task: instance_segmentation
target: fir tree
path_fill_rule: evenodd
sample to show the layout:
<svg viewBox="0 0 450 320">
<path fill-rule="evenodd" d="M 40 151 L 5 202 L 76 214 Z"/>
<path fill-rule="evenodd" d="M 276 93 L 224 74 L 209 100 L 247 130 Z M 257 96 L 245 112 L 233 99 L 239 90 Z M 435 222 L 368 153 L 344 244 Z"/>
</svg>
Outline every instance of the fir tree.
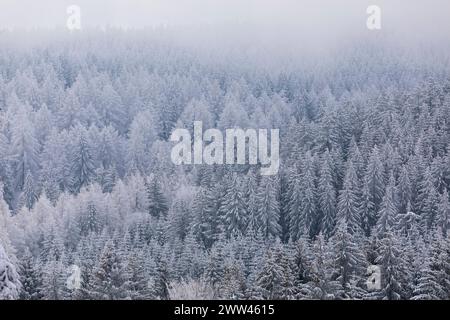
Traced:
<svg viewBox="0 0 450 320">
<path fill-rule="evenodd" d="M 340 191 L 338 199 L 338 206 L 337 217 L 338 221 L 345 221 L 347 226 L 352 234 L 358 233 L 361 229 L 361 223 L 357 205 L 358 204 L 357 191 L 357 180 L 356 174 L 354 170 L 353 164 L 350 162 L 348 166 L 347 173 L 344 182 L 343 189 Z"/>
<path fill-rule="evenodd" d="M 43 298 L 42 291 L 42 274 L 38 260 L 34 259 L 31 253 L 27 247 L 21 259 L 21 266 L 20 270 L 22 286 L 22 289 L 20 293 L 20 299 L 27 300 L 39 300 Z"/>
<path fill-rule="evenodd" d="M 381 268 L 381 290 L 379 293 L 379 298 L 386 300 L 397 300 L 405 298 L 405 289 L 402 284 L 405 279 L 405 264 L 401 250 L 399 246 L 400 242 L 396 235 L 389 229 L 385 233 L 383 238 L 380 243 L 379 252 L 378 256 L 375 261 Z"/>
<path fill-rule="evenodd" d="M 93 298 L 101 300 L 107 299 L 108 300 L 120 300 L 130 298 L 129 285 L 129 276 L 126 271 L 126 266 L 115 249 L 113 242 L 110 240 L 105 244 L 96 266 L 93 272 L 93 276 L 90 282 L 90 293 Z"/>
<path fill-rule="evenodd" d="M 168 206 L 167 201 L 161 190 L 160 185 L 158 181 L 155 177 L 151 177 L 149 182 L 146 183 L 146 187 L 148 206 L 148 212 L 153 216 L 158 217 L 165 216 L 168 211 Z"/>
<path fill-rule="evenodd" d="M 436 219 L 439 199 L 439 197 L 433 181 L 433 178 L 428 167 L 424 173 L 422 181 L 419 187 L 419 192 L 418 199 L 420 203 L 420 213 L 422 225 L 425 228 L 430 229 L 434 224 Z"/>
<path fill-rule="evenodd" d="M 257 209 L 258 219 L 261 223 L 259 230 L 265 237 L 279 237 L 281 233 L 281 227 L 279 223 L 279 216 L 280 210 L 279 203 L 277 195 L 277 187 L 275 179 L 270 177 L 266 177 L 262 179 L 261 184 L 258 191 L 257 197 L 258 207 Z"/>
<path fill-rule="evenodd" d="M 447 190 L 444 190 L 443 194 L 440 197 L 440 201 L 438 205 L 437 212 L 437 225 L 438 229 L 442 231 L 444 237 L 447 236 L 449 227 L 450 225 L 450 207 L 449 196 Z"/>
<path fill-rule="evenodd" d="M 246 226 L 246 221 L 247 215 L 246 211 L 245 200 L 242 193 L 240 184 L 239 184 L 236 176 L 232 176 L 231 182 L 227 187 L 225 193 L 224 200 L 221 204 L 220 210 L 223 214 L 225 230 L 228 236 L 235 234 L 243 234 Z"/>
<path fill-rule="evenodd" d="M 365 271 L 367 263 L 365 255 L 362 249 L 362 242 L 360 234 L 353 234 L 349 233 L 348 228 L 345 222 L 341 221 L 339 223 L 335 233 L 330 240 L 330 245 L 331 243 L 335 271 L 334 278 L 339 282 L 343 289 L 343 298 L 358 298 L 351 295 L 355 292 L 361 292 L 361 283 L 360 283 Z M 355 285 L 360 287 L 355 289 Z"/>
<path fill-rule="evenodd" d="M 0 244 L 0 300 L 13 300 L 18 298 L 20 293 L 21 287 L 21 283 L 16 268 L 12 263 L 1 243 Z"/>
<path fill-rule="evenodd" d="M 78 127 L 72 130 L 77 130 L 77 139 L 75 142 L 74 148 L 72 152 L 71 158 L 72 190 L 74 193 L 78 193 L 82 187 L 88 186 L 92 181 L 94 177 L 94 165 L 93 160 L 86 136 L 85 129 Z"/>
<path fill-rule="evenodd" d="M 336 217 L 336 193 L 335 188 L 333 183 L 332 168 L 330 164 L 330 159 L 328 151 L 324 154 L 324 158 L 320 172 L 318 187 L 319 193 L 319 204 L 322 215 L 321 230 L 325 235 L 330 236 L 334 228 L 335 221 Z"/>
<path fill-rule="evenodd" d="M 377 235 L 382 238 L 384 234 L 390 230 L 392 230 L 396 224 L 397 214 L 397 209 L 395 203 L 395 180 L 392 174 L 389 181 L 389 183 L 386 188 L 385 196 L 383 198 L 378 216 L 379 216 L 376 227 Z"/>
</svg>

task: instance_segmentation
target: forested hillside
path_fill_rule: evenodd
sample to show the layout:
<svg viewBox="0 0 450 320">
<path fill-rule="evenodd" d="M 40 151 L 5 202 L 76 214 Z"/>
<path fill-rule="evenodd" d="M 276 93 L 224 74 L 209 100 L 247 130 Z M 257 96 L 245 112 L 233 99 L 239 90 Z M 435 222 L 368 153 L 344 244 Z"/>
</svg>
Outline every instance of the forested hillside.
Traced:
<svg viewBox="0 0 450 320">
<path fill-rule="evenodd" d="M 129 35 L 111 31 L 37 42 L 30 46 L 16 45 L 13 34 L 0 34 L 0 299 L 177 299 L 450 299 L 450 246 L 449 237 L 450 201 L 450 76 L 447 51 L 429 47 L 399 48 L 380 38 L 376 44 L 361 41 L 316 58 L 291 56 L 273 60 L 264 52 L 248 48 L 221 50 L 190 47 L 155 36 Z M 274 176 L 260 176 L 258 165 L 206 165 L 174 166 L 170 159 L 170 134 L 174 128 L 191 128 L 194 120 L 203 121 L 203 128 L 280 128 L 280 172 Z M 372 291 L 367 288 L 368 266 L 380 267 L 381 287 Z M 80 266 L 81 288 L 66 286 L 72 265 Z"/>
</svg>

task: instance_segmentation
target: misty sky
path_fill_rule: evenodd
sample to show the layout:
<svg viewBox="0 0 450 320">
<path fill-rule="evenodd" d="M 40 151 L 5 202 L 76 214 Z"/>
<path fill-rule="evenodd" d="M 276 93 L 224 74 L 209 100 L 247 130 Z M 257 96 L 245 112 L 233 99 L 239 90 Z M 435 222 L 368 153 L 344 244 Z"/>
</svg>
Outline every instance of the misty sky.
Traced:
<svg viewBox="0 0 450 320">
<path fill-rule="evenodd" d="M 229 22 L 275 23 L 284 22 L 302 26 L 339 22 L 355 26 L 361 24 L 364 28 L 365 10 L 368 5 L 374 4 L 379 5 L 383 10 L 386 26 L 394 26 L 398 28 L 411 28 L 417 31 L 421 29 L 450 29 L 449 15 L 450 11 L 450 2 L 446 0 L 292 0 L 38 0 L 0 0 L 0 27 L 45 27 L 58 25 L 64 26 L 67 16 L 65 9 L 68 5 L 75 4 L 82 8 L 84 26 L 101 26 L 108 25 L 132 27 L 152 26 L 161 24 L 178 25 Z"/>
<path fill-rule="evenodd" d="M 208 27 L 196 29 L 197 34 L 208 34 L 218 39 L 222 34 L 244 36 L 273 44 L 276 40 L 288 45 L 294 41 L 298 44 L 302 41 L 317 42 L 320 46 L 359 34 L 376 36 L 376 33 L 368 33 L 366 26 L 367 15 L 366 10 L 369 5 L 379 5 L 382 10 L 382 30 L 377 33 L 397 36 L 401 41 L 408 39 L 419 40 L 439 39 L 439 43 L 450 42 L 450 1 L 445 0 L 271 0 L 0 0 L 0 29 L 29 28 L 65 28 L 68 15 L 65 9 L 70 5 L 75 4 L 81 8 L 82 28 L 111 26 L 129 28 L 137 28 L 157 26 L 175 26 L 180 27 L 206 25 Z"/>
</svg>

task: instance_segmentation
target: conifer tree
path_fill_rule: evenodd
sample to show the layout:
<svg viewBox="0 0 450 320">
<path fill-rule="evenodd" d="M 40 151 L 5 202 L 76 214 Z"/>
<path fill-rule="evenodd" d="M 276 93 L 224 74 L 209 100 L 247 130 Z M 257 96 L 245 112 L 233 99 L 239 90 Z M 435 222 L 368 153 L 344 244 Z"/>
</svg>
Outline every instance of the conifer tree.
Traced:
<svg viewBox="0 0 450 320">
<path fill-rule="evenodd" d="M 116 250 L 112 240 L 109 240 L 105 245 L 102 251 L 96 266 L 93 272 L 93 277 L 90 283 L 91 286 L 90 291 L 91 296 L 95 299 L 104 300 L 104 299 L 111 300 L 120 300 L 130 298 L 129 285 L 129 276 L 126 271 L 126 266 Z"/>
<path fill-rule="evenodd" d="M 361 223 L 360 216 L 358 210 L 357 183 L 357 179 L 352 162 L 350 160 L 348 167 L 346 175 L 344 180 L 343 189 L 339 192 L 338 202 L 337 221 L 343 221 L 346 223 L 347 227 L 352 234 L 358 233 L 361 229 Z"/>
<path fill-rule="evenodd" d="M 258 190 L 257 199 L 258 205 L 257 209 L 258 219 L 261 223 L 259 230 L 266 238 L 271 237 L 279 237 L 281 234 L 281 227 L 279 223 L 279 217 L 280 210 L 278 198 L 277 193 L 277 185 L 275 179 L 270 177 L 264 177 Z"/>
<path fill-rule="evenodd" d="M 148 206 L 148 211 L 152 216 L 159 217 L 167 215 L 168 210 L 168 206 L 167 201 L 161 189 L 159 182 L 155 177 L 151 177 L 149 182 L 146 183 L 146 187 Z"/>
<path fill-rule="evenodd" d="M 20 294 L 20 299 L 27 300 L 39 300 L 43 298 L 42 292 L 42 273 L 40 269 L 39 263 L 32 255 L 27 247 L 21 259 L 20 275 L 22 284 L 22 288 Z"/>
<path fill-rule="evenodd" d="M 331 245 L 335 271 L 334 272 L 334 278 L 339 282 L 343 289 L 343 298 L 356 298 L 351 295 L 355 292 L 361 291 L 361 279 L 362 279 L 367 266 L 365 254 L 362 249 L 362 245 L 361 234 L 350 234 L 348 228 L 344 221 L 340 221 L 338 225 L 335 233 L 330 240 Z M 355 286 L 359 286 L 359 288 L 355 288 Z"/>
<path fill-rule="evenodd" d="M 379 297 L 384 300 L 396 300 L 405 299 L 405 289 L 403 285 L 406 276 L 405 263 L 403 259 L 403 255 L 400 246 L 399 248 L 400 243 L 398 238 L 392 230 L 388 229 L 384 234 L 384 238 L 380 241 L 379 254 L 375 261 L 381 268 L 381 290 L 379 293 Z"/>
<path fill-rule="evenodd" d="M 245 204 L 245 200 L 241 190 L 241 186 L 238 182 L 238 178 L 234 175 L 226 189 L 224 199 L 219 210 L 223 212 L 224 224 L 225 230 L 228 236 L 235 234 L 243 234 L 246 226 L 247 213 Z"/>
<path fill-rule="evenodd" d="M 21 284 L 17 270 L 15 265 L 13 265 L 4 248 L 3 247 L 2 243 L 0 243 L 0 300 L 13 300 L 18 298 L 20 293 L 21 288 Z"/>
<path fill-rule="evenodd" d="M 330 236 L 334 228 L 335 221 L 336 217 L 336 193 L 335 188 L 333 183 L 332 168 L 330 164 L 330 157 L 328 151 L 324 154 L 324 158 L 320 172 L 318 187 L 319 193 L 319 206 L 322 214 L 321 229 L 325 235 Z"/>
<path fill-rule="evenodd" d="M 74 148 L 72 151 L 71 158 L 72 190 L 74 193 L 78 193 L 82 187 L 88 186 L 92 182 L 94 178 L 94 165 L 92 156 L 90 148 L 87 141 L 85 129 L 79 126 L 73 129 L 75 131 L 76 137 Z"/>
<path fill-rule="evenodd" d="M 392 173 L 390 177 L 389 183 L 386 188 L 385 196 L 383 198 L 378 216 L 379 216 L 376 227 L 377 235 L 382 238 L 384 234 L 390 230 L 394 230 L 393 229 L 397 222 L 397 209 L 395 203 L 395 180 Z"/>
</svg>

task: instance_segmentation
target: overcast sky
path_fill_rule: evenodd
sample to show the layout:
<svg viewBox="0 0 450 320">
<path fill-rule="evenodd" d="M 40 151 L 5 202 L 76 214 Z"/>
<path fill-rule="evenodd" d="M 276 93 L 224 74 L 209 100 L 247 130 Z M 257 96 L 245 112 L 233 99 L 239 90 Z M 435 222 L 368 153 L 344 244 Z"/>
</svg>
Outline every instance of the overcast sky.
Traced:
<svg viewBox="0 0 450 320">
<path fill-rule="evenodd" d="M 231 29 L 239 31 L 246 23 L 261 26 L 260 33 L 282 31 L 288 29 L 296 33 L 311 36 L 330 35 L 366 32 L 367 7 L 372 4 L 379 5 L 382 10 L 382 32 L 404 34 L 415 37 L 443 37 L 450 40 L 450 1 L 446 0 L 276 0 L 0 0 L 0 28 L 32 28 L 61 27 L 65 26 L 67 18 L 66 8 L 73 3 L 81 8 L 83 28 L 98 26 L 115 26 L 131 28 L 166 25 L 171 26 L 208 24 L 212 27 L 216 25 L 227 25 Z"/>
</svg>

